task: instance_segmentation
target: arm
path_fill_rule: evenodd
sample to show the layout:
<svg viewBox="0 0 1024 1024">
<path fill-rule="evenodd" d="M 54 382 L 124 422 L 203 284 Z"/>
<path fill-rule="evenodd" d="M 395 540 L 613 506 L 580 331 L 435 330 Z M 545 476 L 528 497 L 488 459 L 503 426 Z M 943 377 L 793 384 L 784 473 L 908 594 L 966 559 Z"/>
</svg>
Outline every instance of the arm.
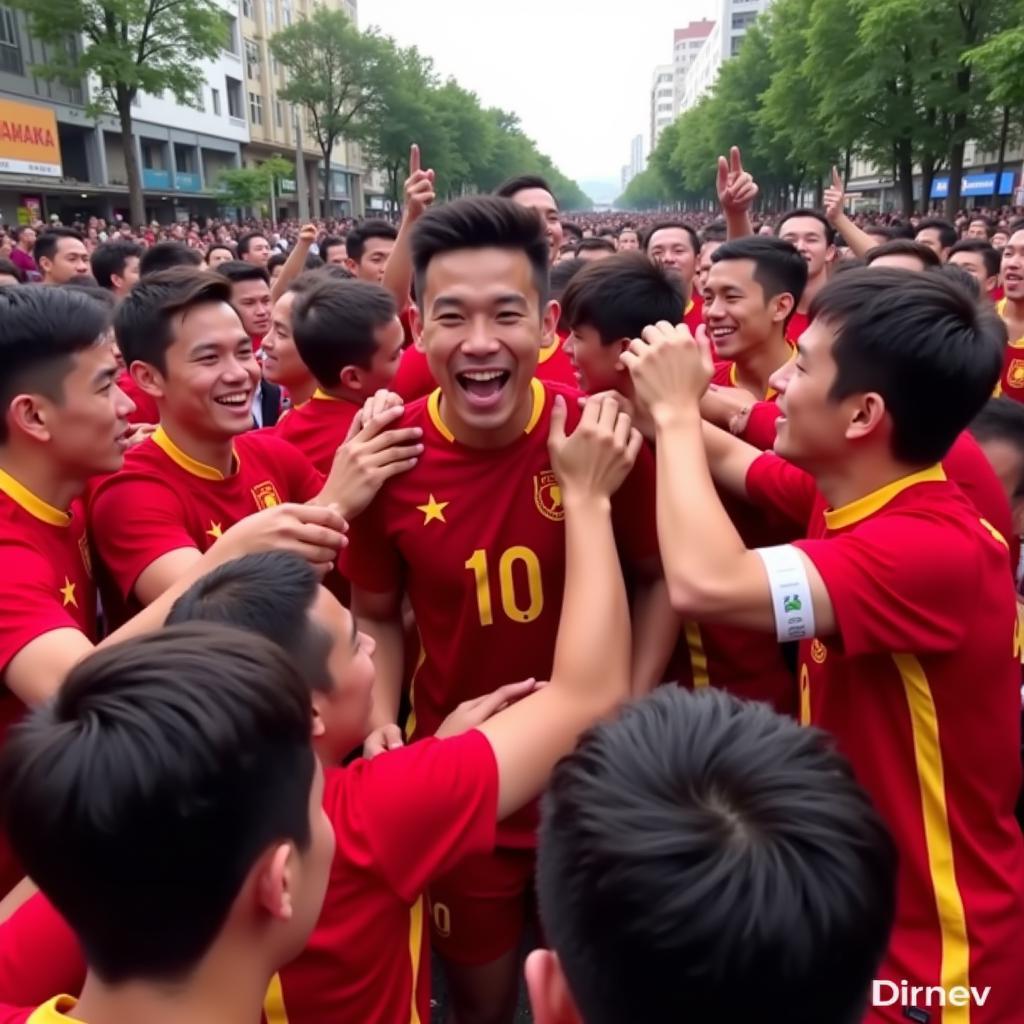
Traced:
<svg viewBox="0 0 1024 1024">
<path fill-rule="evenodd" d="M 316 225 L 308 224 L 303 226 L 294 246 L 289 254 L 278 278 L 271 288 L 271 301 L 276 302 L 287 290 L 292 281 L 305 270 L 305 265 L 309 250 L 317 234 Z"/>
<path fill-rule="evenodd" d="M 405 208 L 397 239 L 386 264 L 382 284 L 393 296 L 400 312 L 409 304 L 413 275 L 411 244 L 411 236 L 414 225 L 435 199 L 434 186 L 434 170 L 420 170 L 420 155 L 418 145 L 412 144 L 410 152 L 410 170 L 404 186 L 404 196 Z"/>
<path fill-rule="evenodd" d="M 402 734 L 397 724 L 403 677 L 405 645 L 402 615 L 402 593 L 398 590 L 376 593 L 354 585 L 352 589 L 352 610 L 361 628 L 374 639 L 376 646 L 374 654 L 375 678 L 373 689 L 373 706 L 370 718 L 370 733 L 364 745 L 364 755 L 369 758 L 402 744 Z"/>
<path fill-rule="evenodd" d="M 632 615 L 633 628 L 632 679 L 632 693 L 634 697 L 642 696 L 654 690 L 663 680 L 665 669 L 678 640 L 681 622 L 670 601 L 667 584 L 662 577 L 655 581 L 638 586 L 634 597 Z"/>
<path fill-rule="evenodd" d="M 752 235 L 753 228 L 749 215 L 749 211 L 758 194 L 759 190 L 751 175 L 742 169 L 740 148 L 733 146 L 728 161 L 725 157 L 719 156 L 716 186 L 719 200 L 727 225 L 727 238 L 731 240 Z"/>
<path fill-rule="evenodd" d="M 492 747 L 499 771 L 498 816 L 499 821 L 539 794 L 557 761 L 572 750 L 581 732 L 609 713 L 630 694 L 630 634 L 628 604 L 611 522 L 610 497 L 625 477 L 643 441 L 611 397 L 588 405 L 573 436 L 565 438 L 566 407 L 563 399 L 558 397 L 552 415 L 550 446 L 553 466 L 561 484 L 566 515 L 566 578 L 551 683 L 480 726 Z"/>
<path fill-rule="evenodd" d="M 746 483 L 749 470 L 754 461 L 762 454 L 759 450 L 720 428 L 704 421 L 701 428 L 707 465 L 715 485 L 736 497 L 748 500 L 749 496 Z"/>
<path fill-rule="evenodd" d="M 845 189 L 836 167 L 832 167 L 832 186 L 824 192 L 825 215 L 831 225 L 841 234 L 843 239 L 857 258 L 864 258 L 871 249 L 878 245 L 873 239 L 854 224 L 844 211 Z"/>
</svg>

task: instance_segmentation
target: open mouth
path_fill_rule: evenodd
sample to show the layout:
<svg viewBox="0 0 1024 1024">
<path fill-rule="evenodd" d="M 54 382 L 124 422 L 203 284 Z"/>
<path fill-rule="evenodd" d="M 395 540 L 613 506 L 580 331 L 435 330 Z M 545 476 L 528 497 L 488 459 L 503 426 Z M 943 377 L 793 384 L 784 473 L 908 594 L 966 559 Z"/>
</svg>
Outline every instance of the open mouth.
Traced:
<svg viewBox="0 0 1024 1024">
<path fill-rule="evenodd" d="M 716 347 L 720 347 L 723 343 L 731 339 L 736 333 L 736 328 L 732 326 L 709 326 L 708 331 L 709 337 Z"/>
<path fill-rule="evenodd" d="M 214 399 L 217 404 L 236 412 L 243 411 L 248 413 L 251 403 L 251 392 L 247 391 L 242 391 L 225 394 Z"/>
<path fill-rule="evenodd" d="M 466 396 L 473 405 L 483 408 L 491 407 L 498 402 L 504 389 L 511 378 L 511 372 L 504 370 L 493 369 L 489 370 L 475 370 L 456 373 L 456 380 Z"/>
</svg>

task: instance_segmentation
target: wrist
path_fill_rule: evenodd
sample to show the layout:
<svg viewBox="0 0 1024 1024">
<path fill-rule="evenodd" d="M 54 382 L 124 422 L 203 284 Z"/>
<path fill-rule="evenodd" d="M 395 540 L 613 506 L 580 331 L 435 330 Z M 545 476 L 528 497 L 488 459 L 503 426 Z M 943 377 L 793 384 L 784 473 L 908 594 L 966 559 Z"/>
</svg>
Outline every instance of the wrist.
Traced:
<svg viewBox="0 0 1024 1024">
<path fill-rule="evenodd" d="M 682 426 L 699 425 L 701 418 L 698 399 L 687 397 L 683 401 L 670 403 L 666 402 L 651 406 L 651 417 L 657 430 L 667 429 Z"/>
<path fill-rule="evenodd" d="M 575 491 L 563 488 L 562 501 L 563 507 L 567 512 L 571 511 L 575 515 L 592 513 L 607 514 L 611 508 L 611 499 L 610 494 L 583 490 Z"/>
</svg>

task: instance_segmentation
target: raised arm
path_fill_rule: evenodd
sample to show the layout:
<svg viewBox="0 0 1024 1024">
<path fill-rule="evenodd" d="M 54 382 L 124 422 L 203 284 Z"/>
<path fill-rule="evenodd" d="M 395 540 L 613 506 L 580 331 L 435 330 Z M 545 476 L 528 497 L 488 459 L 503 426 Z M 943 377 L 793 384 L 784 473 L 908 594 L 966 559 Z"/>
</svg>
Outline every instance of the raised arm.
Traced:
<svg viewBox="0 0 1024 1024">
<path fill-rule="evenodd" d="M 404 183 L 404 211 L 402 221 L 396 241 L 386 265 L 382 285 L 391 292 L 400 311 L 404 310 L 409 303 L 413 276 L 411 245 L 410 241 L 414 225 L 435 199 L 434 184 L 434 170 L 421 170 L 419 146 L 414 143 L 410 149 L 410 163 L 409 176 Z"/>
<path fill-rule="evenodd" d="M 302 227 L 297 240 L 289 254 L 278 278 L 271 288 L 271 301 L 276 302 L 285 292 L 292 281 L 304 271 L 307 257 L 311 246 L 317 235 L 317 227 L 311 223 Z"/>
<path fill-rule="evenodd" d="M 837 168 L 832 166 L 832 184 L 824 193 L 825 215 L 830 224 L 836 229 L 852 252 L 859 258 L 864 258 L 870 250 L 878 245 L 874 239 L 859 228 L 845 213 L 844 206 L 846 198 L 845 187 Z"/>
<path fill-rule="evenodd" d="M 728 160 L 723 156 L 719 156 L 716 183 L 718 197 L 727 225 L 727 236 L 730 240 L 754 234 L 750 218 L 749 212 L 758 194 L 759 190 L 752 176 L 743 169 L 739 147 L 732 146 Z"/>
</svg>

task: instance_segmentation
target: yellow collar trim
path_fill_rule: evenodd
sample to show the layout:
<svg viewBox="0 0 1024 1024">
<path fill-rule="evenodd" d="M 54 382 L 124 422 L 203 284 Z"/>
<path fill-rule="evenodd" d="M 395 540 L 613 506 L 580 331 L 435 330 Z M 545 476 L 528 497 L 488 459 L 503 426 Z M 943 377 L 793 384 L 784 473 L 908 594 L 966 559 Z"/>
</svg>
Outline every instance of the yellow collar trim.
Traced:
<svg viewBox="0 0 1024 1024">
<path fill-rule="evenodd" d="M 738 387 L 737 374 L 737 367 L 735 361 L 730 364 L 729 376 L 730 384 L 735 387 Z M 769 401 L 778 394 L 777 390 L 769 386 L 766 390 L 763 401 Z M 791 354 L 787 361 L 788 362 L 792 361 L 796 356 L 796 347 L 790 342 Z"/>
<path fill-rule="evenodd" d="M 313 394 L 312 398 L 316 400 L 321 400 L 335 402 L 343 401 L 343 399 L 338 398 L 329 394 L 325 391 L 318 387 Z"/>
<path fill-rule="evenodd" d="M 556 332 L 552 341 L 549 345 L 540 349 L 538 365 L 543 365 L 556 354 L 560 347 L 561 343 Z"/>
<path fill-rule="evenodd" d="M 202 479 L 220 481 L 225 479 L 224 474 L 216 468 L 194 459 L 179 448 L 166 433 L 162 425 L 157 428 L 152 437 L 153 442 L 176 464 L 187 472 Z M 232 448 L 232 458 L 235 472 L 239 468 L 240 461 L 237 452 Z"/>
<path fill-rule="evenodd" d="M 695 302 L 691 294 L 686 307 L 684 311 L 684 317 L 689 314 L 694 307 Z"/>
<path fill-rule="evenodd" d="M 543 412 L 545 400 L 545 392 L 542 382 L 535 378 L 531 378 L 531 385 L 532 407 L 531 414 L 524 430 L 524 434 L 530 434 L 536 426 Z M 455 442 L 454 435 L 442 419 L 440 411 L 441 389 L 437 388 L 428 398 L 427 409 L 430 420 L 439 433 L 449 442 Z"/>
<path fill-rule="evenodd" d="M 28 1016 L 28 1024 L 58 1024 L 58 1022 L 78 1022 L 79 1018 L 70 1016 L 69 1012 L 75 1009 L 77 1002 L 75 998 L 68 995 L 58 995 L 41 1005 Z"/>
<path fill-rule="evenodd" d="M 70 524 L 71 518 L 68 514 L 56 508 L 37 496 L 13 477 L 4 471 L 0 469 L 0 492 L 4 493 L 23 509 L 30 514 L 41 521 L 53 526 L 66 527 Z"/>
<path fill-rule="evenodd" d="M 824 512 L 824 518 L 827 528 L 831 530 L 840 529 L 854 524 L 868 517 L 881 509 L 906 489 L 924 482 L 944 482 L 947 478 L 941 465 L 937 464 L 933 466 L 895 481 L 859 499 L 837 509 L 829 509 Z"/>
<path fill-rule="evenodd" d="M 1007 300 L 1005 297 L 996 304 L 996 310 L 999 315 L 1002 316 L 1004 315 L 1007 304 Z"/>
</svg>

